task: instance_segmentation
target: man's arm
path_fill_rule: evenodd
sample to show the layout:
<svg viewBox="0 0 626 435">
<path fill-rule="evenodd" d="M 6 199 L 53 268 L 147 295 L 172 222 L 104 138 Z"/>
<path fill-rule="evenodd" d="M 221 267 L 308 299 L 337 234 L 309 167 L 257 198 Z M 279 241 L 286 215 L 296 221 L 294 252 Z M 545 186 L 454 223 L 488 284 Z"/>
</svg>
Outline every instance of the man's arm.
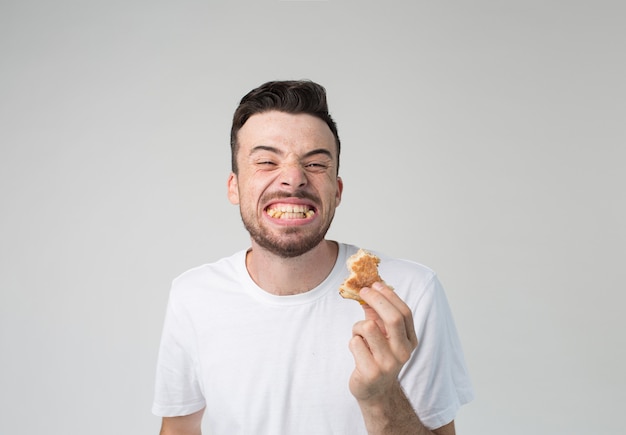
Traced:
<svg viewBox="0 0 626 435">
<path fill-rule="evenodd" d="M 162 424 L 160 432 L 160 435 L 201 435 L 201 423 L 204 409 L 190 415 L 173 417 L 164 417 L 162 420 Z"/>
<path fill-rule="evenodd" d="M 423 425 L 401 387 L 398 380 L 400 371 L 418 345 L 418 341 L 415 332 L 411 310 L 397 295 L 393 290 L 381 283 L 375 283 L 371 288 L 363 288 L 359 294 L 365 302 L 365 320 L 358 322 L 354 325 L 350 348 L 355 360 L 355 369 L 350 379 L 350 391 L 358 401 L 369 435 L 455 435 L 454 421 L 431 431 Z"/>
<path fill-rule="evenodd" d="M 398 383 L 397 391 L 389 395 L 387 403 L 381 404 L 376 404 L 359 402 L 366 425 L 369 434 L 420 435 L 456 435 L 454 421 L 436 429 L 429 430 L 424 426 L 415 412 L 411 404 Z"/>
</svg>

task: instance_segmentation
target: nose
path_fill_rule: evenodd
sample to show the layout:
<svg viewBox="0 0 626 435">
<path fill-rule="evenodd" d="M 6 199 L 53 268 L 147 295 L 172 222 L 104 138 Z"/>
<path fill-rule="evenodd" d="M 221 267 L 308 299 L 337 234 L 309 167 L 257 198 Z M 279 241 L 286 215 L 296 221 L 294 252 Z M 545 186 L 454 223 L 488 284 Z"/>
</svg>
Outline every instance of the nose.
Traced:
<svg viewBox="0 0 626 435">
<path fill-rule="evenodd" d="M 305 186 L 308 182 L 304 168 L 300 164 L 296 163 L 292 163 L 284 166 L 281 171 L 280 176 L 280 183 L 282 187 L 287 188 L 301 188 Z"/>
</svg>

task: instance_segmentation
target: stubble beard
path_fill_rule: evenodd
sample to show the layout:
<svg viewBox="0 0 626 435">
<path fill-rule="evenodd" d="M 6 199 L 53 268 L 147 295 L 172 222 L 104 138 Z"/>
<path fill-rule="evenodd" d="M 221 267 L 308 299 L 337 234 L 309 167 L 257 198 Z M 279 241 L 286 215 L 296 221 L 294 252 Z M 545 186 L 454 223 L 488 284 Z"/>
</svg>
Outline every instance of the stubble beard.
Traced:
<svg viewBox="0 0 626 435">
<path fill-rule="evenodd" d="M 302 255 L 308 252 L 317 246 L 324 240 L 330 226 L 334 217 L 334 212 L 326 224 L 317 231 L 307 234 L 309 230 L 301 226 L 295 227 L 286 227 L 280 231 L 283 234 L 273 234 L 254 219 L 248 218 L 241 211 L 241 216 L 244 226 L 251 236 L 252 240 L 262 248 L 282 258 L 294 258 Z"/>
</svg>

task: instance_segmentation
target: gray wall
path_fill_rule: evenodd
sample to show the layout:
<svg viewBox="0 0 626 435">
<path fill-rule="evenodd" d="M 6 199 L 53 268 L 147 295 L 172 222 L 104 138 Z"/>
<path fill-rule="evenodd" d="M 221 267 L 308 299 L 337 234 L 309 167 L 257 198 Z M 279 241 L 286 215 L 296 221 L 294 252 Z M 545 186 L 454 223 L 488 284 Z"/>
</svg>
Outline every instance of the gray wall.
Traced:
<svg viewBox="0 0 626 435">
<path fill-rule="evenodd" d="M 624 3 L 619 1 L 269 1 L 2 1 L 0 5 L 0 434 L 156 434 L 160 423 L 150 412 L 155 361 L 170 281 L 183 270 L 245 248 L 248 242 L 237 211 L 226 199 L 230 117 L 240 97 L 251 88 L 270 79 L 311 78 L 326 86 L 344 146 L 342 165 L 345 193 L 330 237 L 425 263 L 437 271 L 447 289 L 478 394 L 457 418 L 458 434 L 623 434 L 625 374 L 626 201 L 625 197 L 626 89 Z"/>
</svg>

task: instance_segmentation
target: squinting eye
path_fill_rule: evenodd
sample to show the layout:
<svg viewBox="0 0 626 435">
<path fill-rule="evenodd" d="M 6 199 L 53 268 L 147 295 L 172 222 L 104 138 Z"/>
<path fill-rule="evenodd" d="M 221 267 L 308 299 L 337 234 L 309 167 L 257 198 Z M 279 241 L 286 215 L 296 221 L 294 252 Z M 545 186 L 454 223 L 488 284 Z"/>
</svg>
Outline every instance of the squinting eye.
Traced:
<svg viewBox="0 0 626 435">
<path fill-rule="evenodd" d="M 326 164 L 318 163 L 310 163 L 306 165 L 307 168 L 314 169 L 326 169 L 327 167 L 327 165 Z"/>
</svg>

